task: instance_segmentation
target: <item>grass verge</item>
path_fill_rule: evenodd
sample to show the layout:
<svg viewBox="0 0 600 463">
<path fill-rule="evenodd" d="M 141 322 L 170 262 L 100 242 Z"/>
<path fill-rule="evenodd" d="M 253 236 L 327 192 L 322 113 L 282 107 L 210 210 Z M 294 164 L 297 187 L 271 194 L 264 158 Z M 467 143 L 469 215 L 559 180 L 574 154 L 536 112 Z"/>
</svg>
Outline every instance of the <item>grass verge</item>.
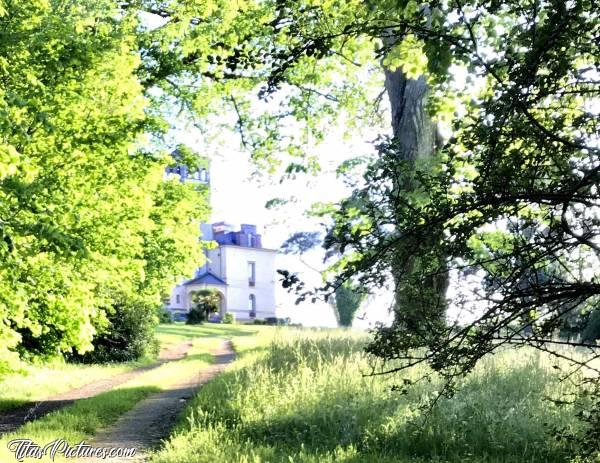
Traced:
<svg viewBox="0 0 600 463">
<path fill-rule="evenodd" d="M 142 361 L 116 364 L 95 365 L 73 364 L 58 360 L 43 364 L 29 364 L 22 367 L 20 372 L 11 374 L 3 378 L 0 382 L 0 412 L 28 403 L 41 401 L 47 398 L 87 384 L 120 374 L 151 363 L 150 358 Z"/>
<path fill-rule="evenodd" d="M 0 381 L 0 412 L 12 409 L 27 403 L 38 402 L 58 394 L 138 368 L 152 363 L 153 359 L 144 359 L 140 361 L 115 364 L 90 365 L 67 363 L 59 358 L 50 362 L 34 364 L 23 364 L 19 372 L 5 376 Z M 261 327 L 257 327 L 241 325 L 224 325 L 208 324 L 197 326 L 189 326 L 182 324 L 170 324 L 157 326 L 157 335 L 162 347 L 167 347 L 189 339 L 194 339 L 198 346 L 209 349 L 215 346 L 219 339 L 246 337 L 251 339 L 239 342 L 241 346 L 245 342 L 251 342 Z"/>
<path fill-rule="evenodd" d="M 539 463 L 570 461 L 569 450 L 547 435 L 548 427 L 555 426 L 577 427 L 570 409 L 555 407 L 544 398 L 548 396 L 560 397 L 569 392 L 569 386 L 559 381 L 551 360 L 539 353 L 523 349 L 503 352 L 485 359 L 461 385 L 459 392 L 452 399 L 440 399 L 430 412 L 425 414 L 424 407 L 436 398 L 441 385 L 437 378 L 415 384 L 403 394 L 393 390 L 393 386 L 414 380 L 427 371 L 423 369 L 392 376 L 365 376 L 374 363 L 361 350 L 367 338 L 350 332 L 321 332 L 281 330 L 270 345 L 260 350 L 246 349 L 247 353 L 226 372 L 204 387 L 190 404 L 175 433 L 163 449 L 152 456 L 152 463 L 222 462 L 283 463 L 361 462 L 388 463 L 418 462 Z"/>
</svg>

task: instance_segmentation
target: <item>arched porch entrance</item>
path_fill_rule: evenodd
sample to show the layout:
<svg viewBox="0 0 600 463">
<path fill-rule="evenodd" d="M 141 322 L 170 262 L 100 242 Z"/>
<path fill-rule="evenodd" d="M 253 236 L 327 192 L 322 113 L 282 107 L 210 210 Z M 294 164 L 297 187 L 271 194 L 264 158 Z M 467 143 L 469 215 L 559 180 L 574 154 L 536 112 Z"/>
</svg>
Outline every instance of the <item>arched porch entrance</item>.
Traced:
<svg viewBox="0 0 600 463">
<path fill-rule="evenodd" d="M 211 291 L 218 299 L 218 310 L 217 312 L 221 318 L 227 312 L 227 308 L 226 299 L 225 293 L 222 288 L 216 286 L 208 285 L 189 285 L 186 290 L 186 304 L 188 312 L 194 305 L 194 296 L 202 291 Z"/>
</svg>

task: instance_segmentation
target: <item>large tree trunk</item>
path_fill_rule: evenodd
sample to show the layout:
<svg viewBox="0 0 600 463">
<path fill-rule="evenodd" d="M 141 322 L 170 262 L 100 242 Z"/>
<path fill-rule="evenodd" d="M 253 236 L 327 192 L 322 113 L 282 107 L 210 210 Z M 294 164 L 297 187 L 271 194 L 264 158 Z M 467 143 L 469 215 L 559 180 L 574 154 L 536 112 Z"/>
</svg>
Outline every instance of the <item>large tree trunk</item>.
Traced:
<svg viewBox="0 0 600 463">
<path fill-rule="evenodd" d="M 425 107 L 428 91 L 428 87 L 424 77 L 420 77 L 416 80 L 406 78 L 402 71 L 399 69 L 395 71 L 385 70 L 385 86 L 391 105 L 393 134 L 400 148 L 399 155 L 403 160 L 412 162 L 418 159 L 431 157 L 435 151 L 437 142 L 436 138 L 437 130 L 435 124 L 426 112 Z"/>
<path fill-rule="evenodd" d="M 397 148 L 397 155 L 400 160 L 406 161 L 410 169 L 415 169 L 415 161 L 433 157 L 439 144 L 437 128 L 425 108 L 429 89 L 424 76 L 417 79 L 407 79 L 400 69 L 394 71 L 385 69 L 385 86 L 391 105 L 393 134 Z M 448 286 L 448 278 L 444 256 L 438 256 L 438 274 L 423 277 L 419 288 L 406 284 L 410 275 L 415 276 L 417 272 L 422 272 L 423 265 L 414 258 L 406 258 L 406 249 L 398 250 L 398 256 L 403 255 L 396 259 L 392 269 L 396 283 L 396 299 L 395 304 L 396 320 L 412 330 L 429 330 L 431 323 L 445 322 L 446 306 L 445 294 Z M 403 180 L 404 184 L 395 186 L 400 190 L 409 191 L 414 187 Z"/>
</svg>

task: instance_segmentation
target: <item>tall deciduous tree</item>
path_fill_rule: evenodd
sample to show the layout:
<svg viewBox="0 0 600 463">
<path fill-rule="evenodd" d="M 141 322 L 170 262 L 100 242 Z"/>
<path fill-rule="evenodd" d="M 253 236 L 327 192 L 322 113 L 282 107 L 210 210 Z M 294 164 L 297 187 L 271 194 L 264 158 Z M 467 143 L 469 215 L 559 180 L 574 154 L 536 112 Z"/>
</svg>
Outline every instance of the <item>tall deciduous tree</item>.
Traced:
<svg viewBox="0 0 600 463">
<path fill-rule="evenodd" d="M 599 23 L 594 2 L 583 0 L 568 2 L 491 2 L 469 1 L 441 2 L 365 2 L 354 6 L 354 14 L 343 20 L 328 7 L 349 2 L 306 3 L 303 10 L 283 1 L 278 26 L 294 35 L 293 44 L 280 60 L 272 79 L 281 84 L 294 65 L 302 66 L 304 54 L 316 54 L 325 62 L 335 56 L 354 57 L 345 46 L 368 36 L 378 46 L 374 56 L 383 58 L 392 108 L 393 136 L 379 142 L 380 157 L 368 167 L 364 181 L 334 214 L 335 224 L 327 238 L 327 245 L 346 254 L 338 267 L 344 280 L 358 276 L 363 285 L 381 285 L 391 270 L 400 296 L 422 300 L 417 324 L 400 316 L 392 326 L 379 330 L 369 351 L 384 358 L 401 361 L 398 370 L 426 362 L 447 379 L 447 392 L 452 392 L 454 381 L 471 370 L 484 355 L 503 345 L 531 346 L 560 357 L 565 355 L 559 348 L 580 343 L 552 338 L 571 314 L 597 310 L 600 296 L 599 276 L 600 260 L 598 109 L 600 102 L 598 47 Z M 467 302 L 460 293 L 451 301 L 454 309 L 469 305 L 470 316 L 445 327 L 435 307 L 437 289 L 443 290 L 449 270 L 463 283 L 476 278 L 478 289 Z M 453 134 L 434 157 L 417 153 L 433 153 L 435 146 L 426 113 L 451 122 Z M 582 343 L 592 354 L 586 359 L 570 356 L 574 371 L 595 369 L 592 360 L 599 355 L 595 344 Z M 589 420 L 591 449 L 597 450 L 597 413 Z M 425 77 L 411 81 L 408 77 L 426 67 Z"/>
<path fill-rule="evenodd" d="M 359 309 L 361 304 L 364 299 L 364 293 L 359 292 L 358 290 L 349 283 L 347 282 L 338 286 L 335 292 L 335 303 L 339 316 L 339 324 L 345 327 L 349 327 L 353 324 L 356 314 Z"/>
<path fill-rule="evenodd" d="M 207 216 L 207 192 L 173 181 L 164 182 L 164 168 L 175 161 L 165 153 L 149 151 L 141 136 L 160 133 L 164 125 L 138 78 L 143 61 L 139 47 L 140 25 L 136 14 L 125 13 L 115 1 L 67 2 L 30 0 L 1 2 L 0 17 L 0 371 L 9 367 L 19 354 L 23 357 L 89 351 L 98 332 L 109 330 L 108 317 L 125 304 L 153 314 L 164 293 L 176 279 L 190 272 L 202 260 L 197 240 L 199 220 Z"/>
</svg>

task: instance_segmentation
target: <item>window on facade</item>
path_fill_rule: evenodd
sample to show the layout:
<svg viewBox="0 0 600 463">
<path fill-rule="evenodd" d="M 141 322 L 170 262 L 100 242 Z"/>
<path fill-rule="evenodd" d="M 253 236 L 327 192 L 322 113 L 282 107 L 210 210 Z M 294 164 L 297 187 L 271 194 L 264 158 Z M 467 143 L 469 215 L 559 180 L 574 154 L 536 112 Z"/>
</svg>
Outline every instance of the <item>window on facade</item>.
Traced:
<svg viewBox="0 0 600 463">
<path fill-rule="evenodd" d="M 201 181 L 207 182 L 208 180 L 208 175 L 207 170 L 203 168 L 200 172 L 200 177 L 199 177 Z"/>
<path fill-rule="evenodd" d="M 248 247 L 254 247 L 255 242 L 255 238 L 253 234 L 251 233 L 249 234 L 248 235 Z"/>
<path fill-rule="evenodd" d="M 178 295 L 180 294 L 176 295 L 176 303 L 179 304 L 180 304 L 180 295 Z"/>
<path fill-rule="evenodd" d="M 250 317 L 255 317 L 256 315 L 256 298 L 254 294 L 250 294 L 249 299 L 249 307 Z"/>
<path fill-rule="evenodd" d="M 256 275 L 255 262 L 248 262 L 248 279 L 250 287 L 255 285 Z"/>
</svg>

